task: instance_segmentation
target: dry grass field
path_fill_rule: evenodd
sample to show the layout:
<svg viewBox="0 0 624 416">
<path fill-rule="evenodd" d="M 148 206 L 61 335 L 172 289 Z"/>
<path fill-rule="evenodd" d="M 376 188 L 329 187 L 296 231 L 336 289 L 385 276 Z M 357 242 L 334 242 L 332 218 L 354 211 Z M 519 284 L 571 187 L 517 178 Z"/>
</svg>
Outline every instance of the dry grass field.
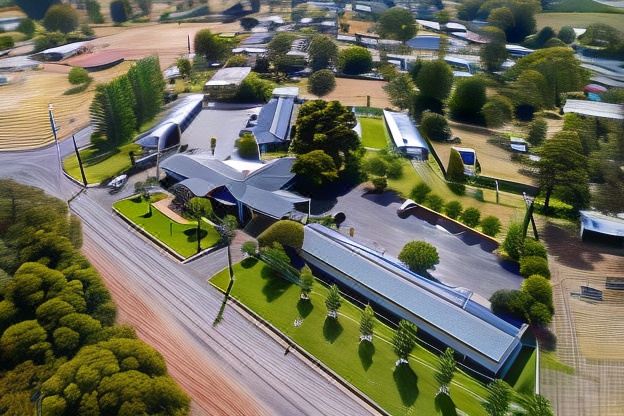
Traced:
<svg viewBox="0 0 624 416">
<path fill-rule="evenodd" d="M 370 106 L 379 108 L 392 107 L 383 88 L 386 82 L 380 81 L 375 81 L 341 78 L 336 78 L 336 88 L 329 94 L 322 98 L 326 100 L 339 100 L 343 105 L 356 106 L 366 106 L 368 94 L 371 98 Z M 315 99 L 317 97 L 307 92 L 307 80 L 303 79 L 297 86 L 300 88 L 300 95 L 308 99 Z"/>
</svg>

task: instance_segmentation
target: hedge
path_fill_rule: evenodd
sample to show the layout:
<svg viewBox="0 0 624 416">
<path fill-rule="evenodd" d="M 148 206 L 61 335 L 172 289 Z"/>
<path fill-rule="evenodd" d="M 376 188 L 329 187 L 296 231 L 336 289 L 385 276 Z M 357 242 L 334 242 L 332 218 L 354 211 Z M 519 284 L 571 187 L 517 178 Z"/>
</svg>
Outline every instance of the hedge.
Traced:
<svg viewBox="0 0 624 416">
<path fill-rule="evenodd" d="M 281 245 L 297 249 L 301 249 L 303 244 L 304 231 L 303 230 L 303 224 L 290 220 L 280 220 L 273 224 L 258 236 L 258 242 L 260 247 L 272 246 L 275 241 L 281 244 Z"/>
<path fill-rule="evenodd" d="M 550 279 L 550 273 L 547 260 L 541 257 L 533 256 L 525 256 L 520 259 L 520 274 L 526 278 L 532 275 L 540 275 Z"/>
</svg>

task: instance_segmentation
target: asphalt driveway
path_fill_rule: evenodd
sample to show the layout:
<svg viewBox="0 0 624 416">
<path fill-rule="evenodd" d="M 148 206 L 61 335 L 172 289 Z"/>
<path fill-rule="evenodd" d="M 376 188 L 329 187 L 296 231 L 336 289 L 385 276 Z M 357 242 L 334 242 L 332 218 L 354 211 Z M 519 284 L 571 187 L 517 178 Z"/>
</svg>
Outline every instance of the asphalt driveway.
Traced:
<svg viewBox="0 0 624 416">
<path fill-rule="evenodd" d="M 504 262 L 496 255 L 483 250 L 478 243 L 462 240 L 461 236 L 454 235 L 440 227 L 433 226 L 425 221 L 412 217 L 404 219 L 399 218 L 396 212 L 402 202 L 394 193 L 374 194 L 366 194 L 359 186 L 342 196 L 337 197 L 337 203 L 331 210 L 332 214 L 339 211 L 345 212 L 347 218 L 341 229 L 346 232 L 351 227 L 355 228 L 355 239 L 374 249 L 396 257 L 407 242 L 414 240 L 424 240 L 437 247 L 441 261 L 431 275 L 437 279 L 450 286 L 467 288 L 475 293 L 475 300 L 487 299 L 498 289 L 518 289 L 523 279 L 517 273 L 517 266 L 512 263 Z"/>
</svg>

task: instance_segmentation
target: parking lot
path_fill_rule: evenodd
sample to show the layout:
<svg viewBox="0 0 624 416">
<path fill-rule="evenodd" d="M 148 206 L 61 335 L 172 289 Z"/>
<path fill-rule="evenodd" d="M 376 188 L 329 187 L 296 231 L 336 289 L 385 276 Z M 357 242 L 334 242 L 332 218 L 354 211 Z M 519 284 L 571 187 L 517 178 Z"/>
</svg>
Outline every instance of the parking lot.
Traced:
<svg viewBox="0 0 624 416">
<path fill-rule="evenodd" d="M 208 108 L 201 111 L 189 127 L 182 135 L 181 145 L 188 145 L 189 149 L 201 148 L 206 149 L 210 149 L 210 141 L 211 137 L 216 137 L 217 141 L 215 152 L 215 157 L 222 161 L 229 158 L 233 151 L 235 142 L 238 137 L 239 133 L 245 126 L 251 114 L 258 113 L 260 108 L 259 107 L 235 108 L 230 109 L 225 105 L 221 105 L 217 108 Z"/>
</svg>

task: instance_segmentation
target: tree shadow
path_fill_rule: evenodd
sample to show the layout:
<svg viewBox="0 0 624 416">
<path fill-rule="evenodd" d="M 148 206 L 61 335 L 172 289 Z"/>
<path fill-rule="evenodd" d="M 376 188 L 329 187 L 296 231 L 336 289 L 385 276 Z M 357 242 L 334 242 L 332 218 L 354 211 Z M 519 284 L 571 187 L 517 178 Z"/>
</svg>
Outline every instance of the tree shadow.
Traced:
<svg viewBox="0 0 624 416">
<path fill-rule="evenodd" d="M 393 377 L 401 398 L 403 405 L 409 407 L 415 402 L 419 394 L 418 383 L 418 377 L 408 364 L 402 364 L 394 369 Z"/>
<path fill-rule="evenodd" d="M 253 257 L 247 257 L 240 262 L 240 266 L 245 269 L 247 269 L 251 268 L 257 264 L 258 260 L 257 258 Z"/>
<path fill-rule="evenodd" d="M 343 327 L 337 319 L 329 318 L 329 317 L 325 319 L 323 329 L 323 333 L 324 337 L 328 342 L 333 343 L 340 335 L 343 331 Z"/>
<path fill-rule="evenodd" d="M 188 243 L 189 242 L 197 242 L 197 232 L 196 228 L 190 228 L 182 232 L 186 235 Z M 200 236 L 200 240 L 207 236 L 208 232 L 207 230 L 201 229 L 199 234 Z"/>
<path fill-rule="evenodd" d="M 266 298 L 267 302 L 271 303 L 272 302 L 280 297 L 291 287 L 293 283 L 279 277 L 275 275 L 269 267 L 262 268 L 261 277 L 267 281 L 262 290 L 262 291 Z"/>
<path fill-rule="evenodd" d="M 381 193 L 367 192 L 362 195 L 362 198 L 366 199 L 379 205 L 386 207 L 393 203 L 397 203 L 401 204 L 404 200 L 399 196 L 398 196 L 396 192 L 392 191 L 386 191 Z"/>
<path fill-rule="evenodd" d="M 435 406 L 436 410 L 444 416 L 457 416 L 456 406 L 450 396 L 446 394 L 441 393 L 436 396 L 435 401 Z"/>
<path fill-rule="evenodd" d="M 142 218 L 150 218 L 154 215 L 153 214 L 152 212 L 147 212 L 144 214 L 139 216 Z"/>
<path fill-rule="evenodd" d="M 312 311 L 314 308 L 313 304 L 312 304 L 311 300 L 308 300 L 300 299 L 297 304 L 297 309 L 299 313 L 299 314 L 302 318 L 306 318 Z"/>
<path fill-rule="evenodd" d="M 362 366 L 366 372 L 372 364 L 373 360 L 373 356 L 375 353 L 375 347 L 373 343 L 367 341 L 359 342 L 358 353 Z"/>
</svg>

